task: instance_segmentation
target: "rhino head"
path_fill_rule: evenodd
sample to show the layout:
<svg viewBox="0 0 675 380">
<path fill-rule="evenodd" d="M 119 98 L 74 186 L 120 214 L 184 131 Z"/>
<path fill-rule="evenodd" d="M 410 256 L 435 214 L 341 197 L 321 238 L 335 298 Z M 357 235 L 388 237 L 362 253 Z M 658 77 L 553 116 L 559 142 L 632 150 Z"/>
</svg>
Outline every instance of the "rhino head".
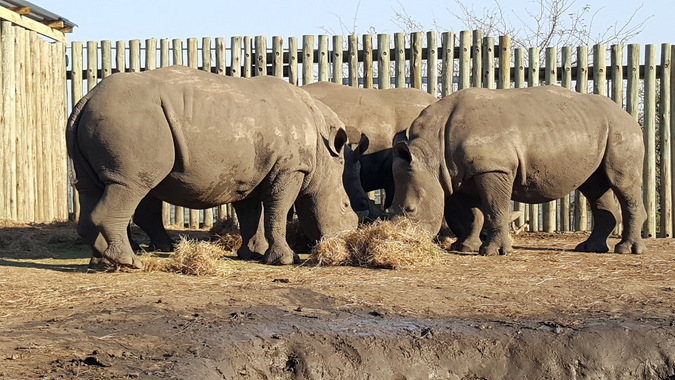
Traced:
<svg viewBox="0 0 675 380">
<path fill-rule="evenodd" d="M 319 144 L 317 149 L 316 166 L 309 185 L 304 193 L 299 196 L 295 203 L 298 216 L 305 232 L 311 240 L 317 240 L 326 235 L 330 235 L 342 231 L 356 229 L 358 222 L 357 216 L 351 207 L 350 201 L 342 181 L 342 176 L 344 169 L 344 148 L 347 143 L 347 135 L 344 127 L 332 127 L 327 137 L 322 136 L 323 144 Z"/>
<path fill-rule="evenodd" d="M 424 230 L 432 234 L 438 233 L 442 223 L 445 193 L 439 179 L 439 158 L 424 140 L 418 139 L 410 142 L 406 139 L 398 139 L 395 143 L 393 148 L 394 158 L 392 168 L 395 187 L 395 191 L 392 206 L 386 210 L 388 215 L 393 221 L 402 218 L 407 218 L 411 220 Z"/>
</svg>

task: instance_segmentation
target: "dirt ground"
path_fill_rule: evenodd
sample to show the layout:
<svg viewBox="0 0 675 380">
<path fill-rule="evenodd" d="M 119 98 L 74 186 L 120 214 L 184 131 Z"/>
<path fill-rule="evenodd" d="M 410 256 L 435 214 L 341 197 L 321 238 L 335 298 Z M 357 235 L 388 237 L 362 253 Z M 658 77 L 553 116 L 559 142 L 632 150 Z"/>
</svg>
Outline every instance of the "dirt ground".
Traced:
<svg viewBox="0 0 675 380">
<path fill-rule="evenodd" d="M 522 234 L 515 236 L 516 253 L 498 258 L 448 253 L 442 265 L 392 270 L 300 265 L 289 267 L 273 267 L 230 259 L 223 261 L 227 270 L 220 276 L 210 277 L 158 272 L 88 272 L 89 248 L 79 243 L 72 224 L 34 226 L 5 224 L 0 230 L 0 379 L 56 378 L 111 379 L 463 379 L 675 379 L 675 239 L 647 239 L 648 253 L 641 255 L 591 254 L 571 251 L 584 234 Z M 204 236 L 204 231 L 187 231 L 194 236 Z"/>
</svg>

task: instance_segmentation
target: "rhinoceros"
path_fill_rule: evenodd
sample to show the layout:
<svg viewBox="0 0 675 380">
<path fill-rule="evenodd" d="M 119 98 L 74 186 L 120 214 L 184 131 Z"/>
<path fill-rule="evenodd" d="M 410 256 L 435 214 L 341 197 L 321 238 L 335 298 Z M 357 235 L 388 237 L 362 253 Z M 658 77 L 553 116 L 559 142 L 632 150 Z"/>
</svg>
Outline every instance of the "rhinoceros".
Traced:
<svg viewBox="0 0 675 380">
<path fill-rule="evenodd" d="M 408 128 L 412 122 L 424 108 L 438 100 L 435 96 L 414 88 L 376 89 L 357 88 L 329 82 L 316 82 L 301 87 L 333 110 L 345 125 L 350 142 L 360 141 L 360 148 L 354 150 L 355 154 L 347 158 L 347 167 L 345 175 L 345 185 L 349 193 L 353 183 L 359 182 L 355 177 L 360 175 L 361 185 L 365 191 L 384 189 L 386 197 L 384 203 L 385 208 L 390 206 L 393 198 L 394 184 L 391 170 L 392 160 L 392 142 L 395 134 Z M 364 199 L 358 192 L 349 196 L 356 211 L 373 210 L 367 199 Z M 360 167 L 348 171 L 356 162 Z M 361 137 L 365 135 L 367 139 L 365 143 Z"/>
<path fill-rule="evenodd" d="M 310 233 L 323 234 L 356 228 L 357 221 L 341 181 L 344 162 L 343 148 L 347 142 L 347 135 L 343 125 L 332 112 L 303 91 L 278 78 L 264 77 L 245 79 L 222 76 L 180 66 L 175 66 L 141 73 L 115 74 L 102 81 L 76 105 L 69 119 L 66 134 L 68 153 L 73 163 L 81 210 L 78 232 L 94 249 L 94 256 L 102 256 L 113 263 L 141 267 L 131 248 L 125 227 L 141 200 L 148 215 L 155 215 L 161 201 L 192 208 L 205 208 L 232 202 L 238 209 L 243 239 L 255 233 L 261 208 L 264 204 L 265 239 L 270 243 L 262 261 L 272 264 L 291 264 L 295 256 L 285 240 L 286 216 L 295 199 Z"/>
<path fill-rule="evenodd" d="M 405 138 L 395 143 L 393 170 L 396 190 L 392 207 L 388 210 L 396 219 L 405 216 L 417 221 L 421 227 L 433 233 L 438 232 L 444 213 L 444 201 L 456 196 L 446 218 L 449 224 L 458 203 L 468 207 L 477 206 L 484 215 L 486 239 L 481 245 L 480 240 L 460 242 L 459 246 L 465 251 L 478 250 L 481 255 L 507 254 L 513 250 L 508 237 L 509 200 L 527 203 L 540 203 L 557 199 L 577 188 L 589 199 L 594 220 L 594 228 L 588 239 L 575 248 L 581 251 L 608 252 L 607 238 L 616 224 L 614 193 L 620 205 L 624 228 L 621 241 L 614 247 L 617 253 L 640 253 L 646 250 L 640 232 L 646 216 L 641 193 L 644 147 L 640 125 L 619 106 L 605 96 L 576 93 L 557 86 L 543 86 L 534 88 L 497 90 L 472 88 L 459 91 L 426 108 L 410 127 Z M 465 236 L 479 236 L 477 232 Z M 473 225 L 474 231 L 481 226 Z"/>
</svg>

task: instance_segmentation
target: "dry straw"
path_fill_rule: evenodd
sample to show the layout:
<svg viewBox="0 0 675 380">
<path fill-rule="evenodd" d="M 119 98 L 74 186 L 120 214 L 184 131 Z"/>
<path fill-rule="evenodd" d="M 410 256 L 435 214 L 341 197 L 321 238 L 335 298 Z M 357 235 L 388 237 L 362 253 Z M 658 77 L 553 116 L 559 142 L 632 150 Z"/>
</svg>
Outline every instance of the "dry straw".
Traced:
<svg viewBox="0 0 675 380">
<path fill-rule="evenodd" d="M 377 221 L 371 225 L 363 226 L 357 230 L 341 233 L 334 236 L 325 237 L 313 248 L 309 262 L 325 266 L 348 265 L 364 267 L 397 269 L 406 267 L 432 265 L 441 262 L 444 256 L 444 251 L 435 243 L 432 235 L 423 231 L 410 221 L 404 220 L 399 222 Z"/>
<path fill-rule="evenodd" d="M 227 255 L 230 251 L 217 242 L 191 240 L 181 237 L 181 239 L 168 259 L 148 254 L 140 256 L 145 271 L 164 271 L 197 276 L 212 275 L 219 274 L 220 266 L 223 257 Z"/>
</svg>

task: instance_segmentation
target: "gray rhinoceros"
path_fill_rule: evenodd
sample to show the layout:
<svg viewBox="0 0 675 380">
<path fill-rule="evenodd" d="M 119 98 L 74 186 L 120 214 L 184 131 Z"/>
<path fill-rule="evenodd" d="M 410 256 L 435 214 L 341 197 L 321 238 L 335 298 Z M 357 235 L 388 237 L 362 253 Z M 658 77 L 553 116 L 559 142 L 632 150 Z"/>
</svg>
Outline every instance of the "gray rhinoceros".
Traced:
<svg viewBox="0 0 675 380">
<path fill-rule="evenodd" d="M 594 219 L 594 230 L 587 240 L 576 247 L 579 251 L 607 252 L 607 238 L 615 225 L 613 191 L 620 204 L 624 227 L 621 241 L 614 247 L 617 253 L 641 253 L 646 249 L 641 237 L 641 229 L 646 216 L 641 193 L 642 171 L 644 151 L 641 128 L 623 109 L 605 96 L 576 93 L 560 87 L 544 86 L 524 89 L 493 90 L 472 88 L 459 91 L 426 108 L 410 127 L 407 139 L 395 143 L 393 169 L 396 189 L 394 202 L 389 212 L 397 217 L 406 216 L 419 222 L 420 226 L 433 233 L 438 232 L 444 213 L 444 201 L 454 196 L 468 207 L 477 204 L 485 218 L 486 240 L 481 244 L 477 233 L 465 234 L 476 237 L 475 242 L 460 242 L 459 247 L 466 251 L 474 250 L 473 244 L 479 244 L 479 253 L 484 255 L 503 254 L 513 251 L 508 236 L 509 200 L 530 203 L 540 203 L 557 199 L 577 188 L 589 199 Z M 453 216 L 451 212 L 446 217 L 449 223 Z"/>
<path fill-rule="evenodd" d="M 301 87 L 333 110 L 345 125 L 350 142 L 360 141 L 359 147 L 354 150 L 354 154 L 346 158 L 345 183 L 348 192 L 354 187 L 350 184 L 357 182 L 355 176 L 360 175 L 361 185 L 365 191 L 384 189 L 386 197 L 383 206 L 389 207 L 393 198 L 394 184 L 391 170 L 392 160 L 392 142 L 395 134 L 407 129 L 424 108 L 438 100 L 435 96 L 414 88 L 375 89 L 357 88 L 329 82 L 316 82 Z M 358 194 L 350 197 L 353 209 L 360 211 L 372 209 L 366 200 Z M 363 142 L 362 135 L 367 136 L 367 142 Z M 358 161 L 359 167 L 350 171 Z"/>
<path fill-rule="evenodd" d="M 141 267 L 130 246 L 125 227 L 141 200 L 151 227 L 164 229 L 155 219 L 161 201 L 192 208 L 205 208 L 233 202 L 240 213 L 242 236 L 255 234 L 262 203 L 264 207 L 265 238 L 270 243 L 262 261 L 273 264 L 291 264 L 295 256 L 286 242 L 286 215 L 296 199 L 308 231 L 323 234 L 356 228 L 357 220 L 342 184 L 343 158 L 342 149 L 347 142 L 347 134 L 337 116 L 327 118 L 331 111 L 303 91 L 278 78 L 264 77 L 245 79 L 222 76 L 180 66 L 175 66 L 141 73 L 115 74 L 102 81 L 77 104 L 69 119 L 66 134 L 68 152 L 73 162 L 81 209 L 78 232 L 94 249 L 94 253 L 118 264 Z"/>
</svg>

